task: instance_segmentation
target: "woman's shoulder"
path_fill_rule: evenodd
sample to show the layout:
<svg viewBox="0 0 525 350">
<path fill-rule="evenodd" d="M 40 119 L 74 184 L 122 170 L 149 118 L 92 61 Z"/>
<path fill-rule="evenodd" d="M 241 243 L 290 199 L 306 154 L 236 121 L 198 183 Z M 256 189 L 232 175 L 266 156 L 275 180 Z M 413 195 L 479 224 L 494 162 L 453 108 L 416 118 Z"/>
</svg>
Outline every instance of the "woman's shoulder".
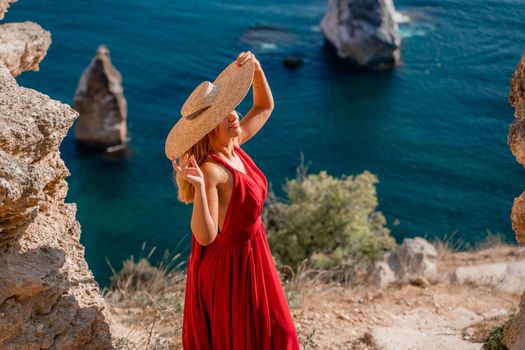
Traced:
<svg viewBox="0 0 525 350">
<path fill-rule="evenodd" d="M 212 159 L 210 155 L 201 163 L 200 167 L 204 175 L 205 181 L 209 181 L 217 183 L 224 181 L 225 175 L 227 178 L 227 174 L 222 166 Z"/>
</svg>

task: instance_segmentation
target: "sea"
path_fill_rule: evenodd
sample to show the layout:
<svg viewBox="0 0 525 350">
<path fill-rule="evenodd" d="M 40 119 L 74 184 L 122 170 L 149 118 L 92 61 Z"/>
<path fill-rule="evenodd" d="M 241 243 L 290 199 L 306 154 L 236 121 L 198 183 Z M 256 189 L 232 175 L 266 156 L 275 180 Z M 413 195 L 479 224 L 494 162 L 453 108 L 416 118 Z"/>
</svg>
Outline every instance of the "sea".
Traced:
<svg viewBox="0 0 525 350">
<path fill-rule="evenodd" d="M 510 219 L 513 200 L 525 190 L 525 169 L 517 163 L 506 143 L 508 130 L 515 114 L 508 101 L 510 78 L 525 48 L 525 2 L 521 0 L 399 0 L 395 2 L 402 40 L 400 65 L 391 71 L 372 72 L 358 71 L 336 61 L 325 48 L 320 23 L 327 9 L 328 0 L 211 1 L 149 0 L 108 1 L 22 0 L 12 4 L 3 22 L 34 21 L 52 33 L 52 44 L 38 72 L 26 72 L 17 78 L 19 84 L 39 91 L 71 105 L 80 76 L 101 44 L 108 46 L 114 66 L 122 73 L 133 155 L 120 161 L 81 151 L 75 144 L 72 127 L 59 149 L 70 172 L 66 202 L 76 204 L 87 261 L 101 287 L 109 285 L 112 267 L 119 271 L 123 260 L 147 255 L 153 248 L 152 261 L 159 261 L 163 253 L 178 255 L 182 268 L 190 247 L 192 206 L 180 203 L 171 177 L 172 165 L 164 154 L 164 139 L 179 117 L 182 104 L 194 88 L 205 79 L 211 81 L 242 51 L 252 51 L 260 61 L 272 91 L 276 107 L 262 130 L 243 146 L 266 176 L 277 196 L 284 199 L 283 183 L 295 177 L 302 156 L 311 174 L 324 170 L 336 177 L 355 175 L 367 170 L 378 176 L 377 191 L 379 206 L 396 241 L 415 236 L 444 239 L 458 246 L 474 245 L 489 234 L 498 234 L 510 242 L 515 242 Z M 291 71 L 282 64 L 287 56 L 301 57 L 305 64 Z M 245 114 L 252 105 L 251 92 L 237 109 Z"/>
</svg>

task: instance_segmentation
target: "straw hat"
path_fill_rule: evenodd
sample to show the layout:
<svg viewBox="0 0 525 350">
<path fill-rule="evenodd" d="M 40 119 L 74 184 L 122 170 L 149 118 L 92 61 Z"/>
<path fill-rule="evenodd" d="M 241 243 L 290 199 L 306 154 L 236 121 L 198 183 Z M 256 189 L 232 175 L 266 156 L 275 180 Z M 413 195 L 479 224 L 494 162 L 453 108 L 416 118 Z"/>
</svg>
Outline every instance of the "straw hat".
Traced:
<svg viewBox="0 0 525 350">
<path fill-rule="evenodd" d="M 244 98 L 248 92 L 252 82 L 254 71 L 254 64 L 251 62 L 247 62 L 239 67 L 236 60 L 235 60 L 219 74 L 213 82 L 205 81 L 198 85 L 189 96 L 182 107 L 180 118 L 170 131 L 165 142 L 165 154 L 170 159 L 174 156 L 178 158 L 187 151 L 203 137 L 212 130 L 231 112 L 237 107 Z"/>
</svg>

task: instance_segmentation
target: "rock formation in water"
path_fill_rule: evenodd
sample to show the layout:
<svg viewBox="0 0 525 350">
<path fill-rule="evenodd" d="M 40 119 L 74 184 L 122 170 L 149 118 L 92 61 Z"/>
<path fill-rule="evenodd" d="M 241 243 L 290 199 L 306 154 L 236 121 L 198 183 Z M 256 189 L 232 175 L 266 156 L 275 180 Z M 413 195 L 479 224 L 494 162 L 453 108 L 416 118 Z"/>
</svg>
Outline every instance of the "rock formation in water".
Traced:
<svg viewBox="0 0 525 350">
<path fill-rule="evenodd" d="M 321 28 L 326 40 L 326 45 L 335 50 L 339 58 L 366 68 L 382 69 L 394 66 L 400 60 L 400 38 L 398 25 L 394 18 L 395 10 L 393 0 L 329 0 L 327 11 L 321 22 Z"/>
<path fill-rule="evenodd" d="M 511 80 L 511 84 L 509 100 L 510 104 L 515 108 L 515 118 L 510 127 L 507 142 L 513 154 L 518 162 L 525 166 L 525 72 L 525 53 L 517 66 Z M 514 319 L 506 324 L 504 331 L 504 341 L 509 350 L 521 350 L 525 349 L 525 292 L 521 299 L 520 311 Z M 516 234 L 516 238 L 520 243 L 525 244 L 525 191 L 519 197 L 515 198 L 511 214 L 512 226 Z"/>
<path fill-rule="evenodd" d="M 80 225 L 75 218 L 76 205 L 64 203 L 68 187 L 65 179 L 69 172 L 60 156 L 59 147 L 68 130 L 78 115 L 72 108 L 32 89 L 20 87 L 12 75 L 25 68 L 9 69 L 2 63 L 11 61 L 11 49 L 19 46 L 1 41 L 0 46 L 0 349 L 111 349 L 109 315 L 97 284 L 84 259 L 84 247 L 79 243 Z M 33 62 L 39 62 L 44 56 L 41 52 L 34 56 Z"/>
<path fill-rule="evenodd" d="M 7 11 L 10 3 L 16 2 L 15 1 L 17 0 L 0 0 L 0 20 L 4 18 L 5 11 L 6 13 Z"/>
<path fill-rule="evenodd" d="M 72 107 L 79 112 L 80 116 L 75 124 L 74 132 L 77 142 L 92 148 L 108 150 L 109 147 L 125 145 L 128 140 L 127 121 L 127 104 L 123 94 L 122 77 L 110 61 L 110 53 L 106 46 L 100 45 L 95 56 L 82 75 L 77 88 Z"/>
</svg>

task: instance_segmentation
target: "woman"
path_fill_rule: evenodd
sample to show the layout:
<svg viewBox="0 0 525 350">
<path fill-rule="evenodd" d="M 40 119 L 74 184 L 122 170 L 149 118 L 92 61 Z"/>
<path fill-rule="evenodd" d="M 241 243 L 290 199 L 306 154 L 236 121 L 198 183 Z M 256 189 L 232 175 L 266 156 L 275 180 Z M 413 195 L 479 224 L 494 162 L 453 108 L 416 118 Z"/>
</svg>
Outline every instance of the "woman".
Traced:
<svg viewBox="0 0 525 350">
<path fill-rule="evenodd" d="M 273 109 L 273 97 L 259 62 L 249 50 L 238 55 L 236 63 L 229 66 L 213 83 L 204 82 L 192 93 L 181 110 L 183 127 L 171 131 L 166 143 L 166 154 L 172 160 L 179 192 L 179 199 L 185 203 L 193 202 L 193 212 L 191 221 L 192 237 L 192 247 L 188 263 L 182 337 L 184 349 L 283 350 L 299 350 L 297 334 L 268 244 L 261 216 L 268 189 L 267 179 L 251 158 L 240 146 L 253 137 L 267 121 Z M 242 120 L 234 109 L 245 96 L 253 81 L 253 106 Z M 209 113 L 203 118 L 202 113 Z"/>
</svg>

